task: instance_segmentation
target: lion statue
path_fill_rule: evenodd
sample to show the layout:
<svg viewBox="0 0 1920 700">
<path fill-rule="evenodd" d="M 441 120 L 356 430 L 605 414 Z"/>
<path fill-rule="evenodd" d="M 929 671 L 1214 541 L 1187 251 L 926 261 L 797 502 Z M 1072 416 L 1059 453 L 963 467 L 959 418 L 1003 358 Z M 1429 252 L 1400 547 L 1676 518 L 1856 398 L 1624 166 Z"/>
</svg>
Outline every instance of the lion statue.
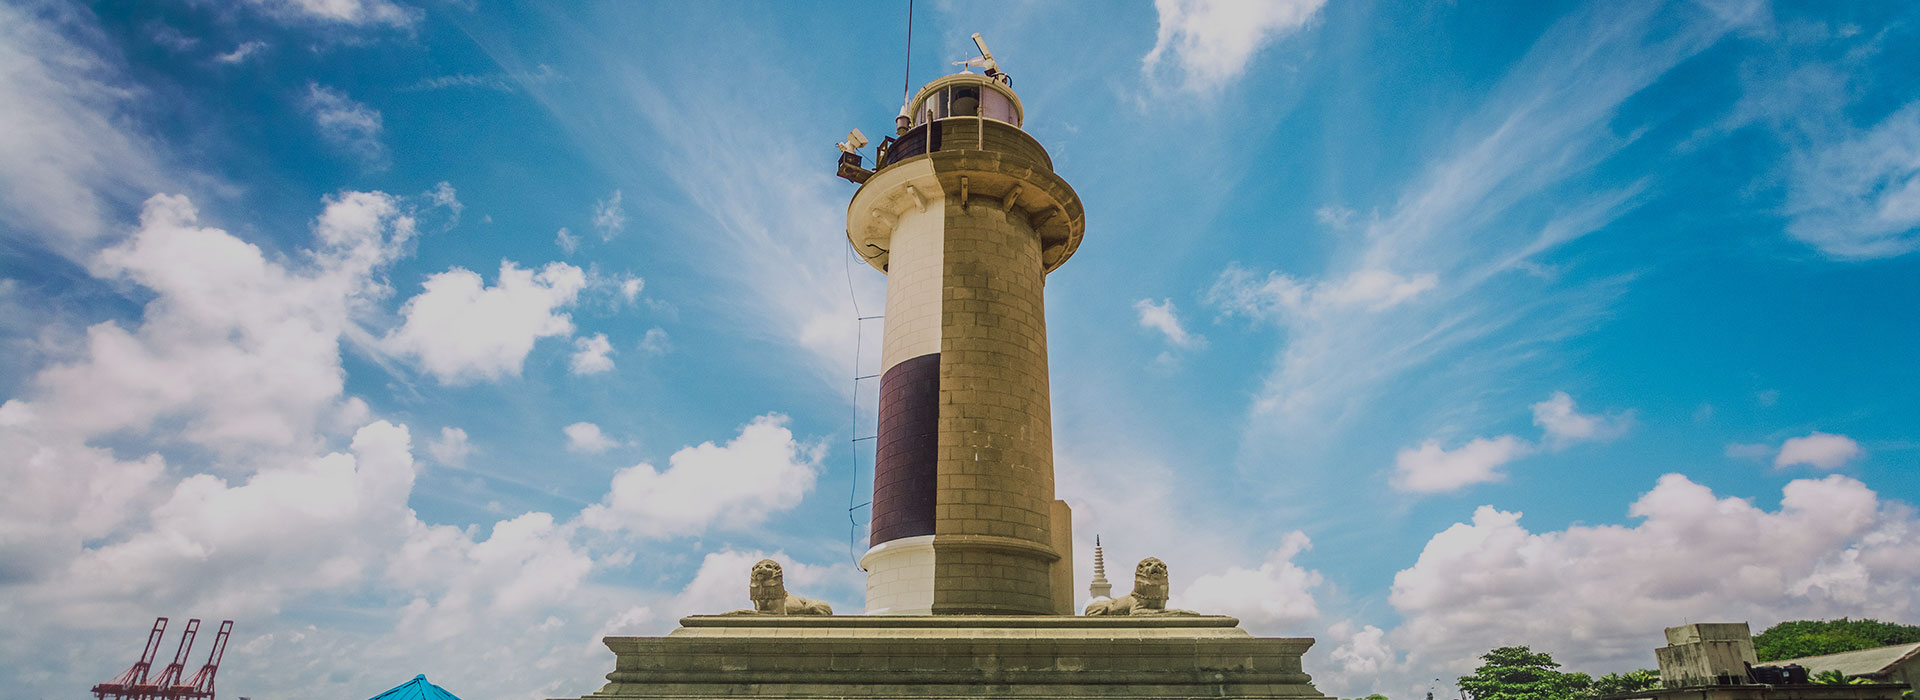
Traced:
<svg viewBox="0 0 1920 700">
<path fill-rule="evenodd" d="M 770 559 L 763 559 L 752 567 L 750 579 L 750 595 L 754 608 L 724 613 L 728 615 L 833 615 L 829 604 L 788 593 L 784 585 L 783 573 L 781 565 Z"/>
<path fill-rule="evenodd" d="M 1169 576 L 1166 564 L 1157 558 L 1150 557 L 1137 564 L 1135 572 L 1135 587 L 1130 594 L 1115 599 L 1094 601 L 1084 611 L 1085 616 L 1140 616 L 1163 615 L 1198 615 L 1191 611 L 1165 608 L 1169 595 Z"/>
</svg>

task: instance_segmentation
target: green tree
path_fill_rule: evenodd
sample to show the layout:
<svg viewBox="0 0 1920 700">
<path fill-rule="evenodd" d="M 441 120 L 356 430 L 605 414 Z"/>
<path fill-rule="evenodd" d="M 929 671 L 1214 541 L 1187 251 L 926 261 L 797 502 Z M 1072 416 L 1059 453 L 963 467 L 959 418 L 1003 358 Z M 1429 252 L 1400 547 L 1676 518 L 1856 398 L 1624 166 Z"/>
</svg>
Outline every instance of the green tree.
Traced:
<svg viewBox="0 0 1920 700">
<path fill-rule="evenodd" d="M 1812 684 L 1821 685 L 1848 685 L 1870 683 L 1867 679 L 1852 678 L 1837 670 L 1831 669 L 1814 675 L 1809 679 Z"/>
<path fill-rule="evenodd" d="M 1458 686 L 1474 700 L 1580 700 L 1586 696 L 1593 681 L 1586 673 L 1570 673 L 1559 671 L 1560 665 L 1546 653 L 1533 653 L 1526 645 L 1495 648 L 1480 657 L 1484 663 L 1470 675 L 1459 678 Z"/>
<path fill-rule="evenodd" d="M 1660 678 L 1657 670 L 1642 669 L 1623 673 L 1611 673 L 1593 680 L 1589 697 L 1596 698 L 1613 695 L 1645 691 L 1660 687 Z"/>
<path fill-rule="evenodd" d="M 1753 638 L 1756 654 L 1760 661 L 1765 662 L 1837 653 L 1897 644 L 1920 642 L 1920 626 L 1897 624 L 1868 619 L 1855 620 L 1842 618 L 1837 620 L 1804 620 L 1783 622 L 1767 629 Z"/>
</svg>

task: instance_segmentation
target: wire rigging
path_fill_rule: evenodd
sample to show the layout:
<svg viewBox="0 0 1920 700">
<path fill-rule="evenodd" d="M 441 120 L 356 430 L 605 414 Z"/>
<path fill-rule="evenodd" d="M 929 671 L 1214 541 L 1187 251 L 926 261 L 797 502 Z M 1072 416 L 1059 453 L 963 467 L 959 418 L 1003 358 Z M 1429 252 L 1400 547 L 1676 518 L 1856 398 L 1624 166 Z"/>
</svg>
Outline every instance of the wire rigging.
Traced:
<svg viewBox="0 0 1920 700">
<path fill-rule="evenodd" d="M 853 355 L 852 380 L 852 399 L 850 403 L 851 433 L 857 436 L 850 440 L 852 469 L 850 474 L 847 516 L 849 520 L 849 556 L 856 567 L 860 566 L 857 549 L 859 524 L 855 512 L 860 508 L 870 506 L 871 502 L 857 503 L 859 476 L 859 442 L 877 439 L 878 435 L 857 437 L 859 429 L 859 390 L 861 381 L 878 378 L 880 374 L 861 375 L 860 355 L 864 340 L 864 325 L 866 321 L 883 319 L 884 315 L 864 315 L 861 311 L 857 292 L 851 274 L 850 257 L 860 257 L 865 263 L 868 259 L 849 240 L 847 252 L 851 255 L 842 256 L 843 269 L 855 318 L 856 338 Z M 903 75 L 903 103 L 911 98 L 911 35 L 915 2 L 909 0 L 906 27 L 906 42 Z"/>
</svg>

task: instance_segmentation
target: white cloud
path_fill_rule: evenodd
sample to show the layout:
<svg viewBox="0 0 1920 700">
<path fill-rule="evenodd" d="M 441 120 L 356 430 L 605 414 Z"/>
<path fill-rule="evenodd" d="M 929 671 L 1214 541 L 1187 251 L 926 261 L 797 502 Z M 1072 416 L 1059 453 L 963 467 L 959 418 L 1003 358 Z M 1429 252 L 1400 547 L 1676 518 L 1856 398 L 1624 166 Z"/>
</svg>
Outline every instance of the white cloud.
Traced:
<svg viewBox="0 0 1920 700">
<path fill-rule="evenodd" d="M 771 414 L 756 418 L 723 446 L 709 442 L 681 449 L 669 457 L 669 467 L 662 472 L 646 462 L 618 471 L 604 500 L 583 510 L 581 520 L 590 527 L 606 530 L 625 530 L 647 538 L 698 534 L 713 526 L 735 530 L 756 525 L 772 514 L 793 507 L 812 488 L 826 450 L 825 443 L 804 443 L 795 439 L 784 416 Z"/>
<path fill-rule="evenodd" d="M 35 402 L 58 423 L 86 436 L 124 429 L 143 431 L 161 419 L 183 421 L 178 437 L 224 450 L 244 445 L 305 449 L 313 426 L 341 406 L 343 372 L 339 360 L 339 339 L 353 328 L 350 317 L 385 291 L 376 276 L 414 231 L 411 210 L 399 199 L 378 192 L 333 195 L 312 228 L 317 242 L 302 267 L 292 268 L 267 260 L 259 249 L 219 229 L 200 227 L 192 203 L 182 196 L 156 196 L 147 202 L 138 230 L 122 244 L 101 252 L 92 265 L 99 276 L 130 281 L 154 292 L 140 326 L 131 331 L 112 321 L 89 327 L 82 357 L 44 370 L 34 380 L 45 396 Z"/>
<path fill-rule="evenodd" d="M 430 455 L 441 464 L 453 466 L 463 466 L 467 458 L 473 451 L 468 434 L 463 429 L 455 427 L 443 427 L 437 440 L 430 442 L 428 447 Z"/>
<path fill-rule="evenodd" d="M 1753 20 L 1750 16 L 1718 14 L 1696 8 L 1597 4 L 1568 14 L 1543 33 L 1450 133 L 1431 139 L 1441 150 L 1408 156 L 1425 163 L 1384 209 L 1332 240 L 1326 268 L 1309 278 L 1230 267 L 1209 297 L 1222 312 L 1284 322 L 1286 331 L 1247 421 L 1250 452 L 1312 451 L 1354 436 L 1345 430 L 1387 400 L 1401 413 L 1473 411 L 1473 398 L 1539 366 L 1539 358 L 1556 353 L 1555 342 L 1591 329 L 1632 280 L 1631 275 L 1589 275 L 1575 281 L 1539 276 L 1537 259 L 1607 227 L 1643 202 L 1651 180 L 1613 175 L 1573 188 L 1583 194 L 1569 199 L 1565 183 L 1591 176 L 1635 140 L 1619 134 L 1615 120 L 1620 106 L 1668 71 Z M 1315 298 L 1315 292 L 1340 288 L 1351 306 L 1330 314 Z M 1417 377 L 1428 391 L 1406 393 L 1407 377 Z"/>
<path fill-rule="evenodd" d="M 1762 459 L 1775 454 L 1775 448 L 1771 445 L 1760 443 L 1747 444 L 1741 443 L 1735 443 L 1726 445 L 1724 453 L 1728 458 L 1743 459 Z"/>
<path fill-rule="evenodd" d="M 600 427 L 590 422 L 578 422 L 564 427 L 563 432 L 567 439 L 567 450 L 588 453 L 599 453 L 620 445 L 619 442 L 604 435 Z"/>
<path fill-rule="evenodd" d="M 645 354 L 658 356 L 669 352 L 672 348 L 668 332 L 661 328 L 655 327 L 648 330 L 638 345 L 638 349 Z"/>
<path fill-rule="evenodd" d="M 614 362 L 609 355 L 615 351 L 604 333 L 598 333 L 593 336 L 576 338 L 574 342 L 575 351 L 570 359 L 570 371 L 576 375 L 584 375 L 602 373 L 614 369 Z"/>
<path fill-rule="evenodd" d="M 1220 572 L 1204 574 L 1194 579 L 1177 597 L 1170 599 L 1169 606 L 1191 609 L 1206 614 L 1223 614 L 1237 617 L 1264 634 L 1298 631 L 1298 626 L 1320 616 L 1313 593 L 1323 582 L 1319 572 L 1303 568 L 1292 561 L 1294 557 L 1312 547 L 1309 538 L 1298 530 L 1285 534 L 1279 547 L 1269 552 L 1259 567 L 1252 569 L 1234 566 Z"/>
<path fill-rule="evenodd" d="M 214 60 L 221 63 L 232 64 L 238 64 L 266 49 L 268 44 L 262 41 L 248 41 L 239 45 L 232 51 L 215 56 Z"/>
<path fill-rule="evenodd" d="M 348 97 L 345 93 L 309 81 L 307 94 L 303 98 L 302 105 L 313 117 L 317 131 L 323 139 L 336 148 L 358 160 L 362 166 L 372 170 L 381 170 L 389 165 L 388 149 L 382 140 L 384 128 L 381 112 Z"/>
<path fill-rule="evenodd" d="M 625 229 L 626 217 L 622 203 L 622 192 L 616 188 L 608 199 L 597 201 L 593 210 L 592 223 L 604 241 L 610 241 Z"/>
<path fill-rule="evenodd" d="M 1533 448 L 1529 443 L 1510 434 L 1493 438 L 1476 438 L 1453 450 L 1446 450 L 1438 440 L 1428 440 L 1419 447 L 1401 449 L 1396 456 L 1394 473 L 1390 481 L 1394 488 L 1404 491 L 1424 493 L 1452 491 L 1472 484 L 1499 481 L 1506 477 L 1498 468 L 1531 452 Z"/>
<path fill-rule="evenodd" d="M 551 263 L 537 273 L 503 260 L 495 287 L 487 287 L 479 274 L 457 267 L 431 276 L 422 284 L 423 291 L 402 305 L 403 326 L 388 333 L 380 342 L 388 351 L 414 357 L 443 384 L 458 384 L 518 375 L 525 358 L 539 338 L 570 335 L 574 328 L 569 316 L 556 310 L 573 304 L 587 281 L 582 269 L 563 263 Z"/>
<path fill-rule="evenodd" d="M 731 301 L 713 308 L 756 336 L 748 340 L 804 349 L 787 357 L 805 369 L 792 374 L 821 388 L 848 395 L 853 388 L 845 379 L 857 336 L 853 296 L 863 310 L 884 306 L 884 276 L 854 267 L 849 296 L 845 235 L 846 183 L 820 173 L 795 124 L 767 118 L 745 125 L 741 115 L 760 115 L 755 106 L 768 98 L 768 92 L 710 91 L 697 101 L 676 97 L 681 91 L 653 79 L 659 67 L 638 67 L 620 57 L 630 52 L 616 42 L 586 42 L 572 48 L 583 52 L 577 64 L 617 67 L 601 75 L 583 75 L 578 79 L 612 87 L 596 93 L 590 111 L 548 104 L 552 116 L 578 144 L 600 144 L 586 150 L 606 172 L 634 173 L 638 168 L 668 175 L 677 191 L 676 199 L 688 203 L 669 215 L 680 218 L 671 224 L 705 232 L 711 245 L 666 247 L 662 254 L 680 257 L 679 264 L 717 273 L 705 286 Z M 698 70 L 674 70 L 676 76 L 708 71 L 769 75 L 785 69 L 776 58 L 747 51 L 699 57 Z M 780 99 L 796 105 L 827 105 L 817 93 L 782 85 Z M 640 163 L 615 154 L 637 150 L 661 155 Z M 536 67 L 496 55 L 508 73 Z M 680 68 L 695 69 L 695 63 L 678 62 Z M 623 115 L 609 120 L 589 114 Z"/>
<path fill-rule="evenodd" d="M 1349 313 L 1356 307 L 1377 312 L 1395 307 L 1437 287 L 1438 276 L 1430 272 L 1407 277 L 1384 269 L 1363 269 L 1352 273 L 1337 282 L 1303 281 L 1276 271 L 1268 273 L 1264 279 L 1236 264 L 1230 264 L 1216 279 L 1208 294 L 1208 302 L 1228 314 L 1285 322 L 1311 321 L 1330 314 Z"/>
<path fill-rule="evenodd" d="M 177 188 L 186 173 L 168 172 L 158 145 L 137 130 L 146 95 L 125 76 L 123 68 L 77 38 L 97 33 L 90 13 L 76 6 L 0 4 L 0 164 L 0 232 L 29 239 L 75 261 L 83 261 L 95 251 L 92 241 L 116 231 L 124 213 L 158 190 Z"/>
<path fill-rule="evenodd" d="M 385 25 L 400 27 L 411 25 L 422 16 L 420 10 L 385 0 L 248 0 L 251 4 L 260 8 L 268 15 L 287 22 L 306 21 L 358 26 Z"/>
<path fill-rule="evenodd" d="M 1830 138 L 1793 154 L 1786 207 L 1789 218 L 1787 233 L 1838 259 L 1867 259 L 1897 256 L 1920 248 L 1920 102 L 1910 103 L 1868 130 Z"/>
<path fill-rule="evenodd" d="M 1275 40 L 1297 31 L 1315 17 L 1326 0 L 1155 0 L 1159 23 L 1155 44 L 1142 60 L 1142 73 L 1149 80 L 1164 79 L 1172 72 L 1161 67 L 1166 60 L 1175 68 L 1182 88 L 1194 91 L 1215 90 L 1239 77 L 1262 47 Z"/>
<path fill-rule="evenodd" d="M 1139 323 L 1142 327 L 1160 331 L 1172 345 L 1183 348 L 1204 347 L 1205 337 L 1190 334 L 1184 329 L 1179 319 L 1175 308 L 1169 298 L 1156 303 L 1149 299 L 1141 299 L 1133 305 L 1139 315 Z"/>
<path fill-rule="evenodd" d="M 1468 523 L 1457 523 L 1431 538 L 1415 563 L 1395 576 L 1390 602 L 1405 620 L 1388 637 L 1426 677 L 1455 675 L 1473 668 L 1475 655 L 1497 645 L 1524 642 L 1575 668 L 1596 673 L 1644 667 L 1661 628 L 1694 619 L 1746 620 L 1758 629 L 1784 619 L 1817 619 L 1845 616 L 1908 620 L 1920 611 L 1920 524 L 1912 507 L 1880 499 L 1860 482 L 1841 476 L 1795 480 L 1785 487 L 1779 510 L 1770 513 L 1741 498 L 1722 497 L 1678 474 L 1668 474 L 1629 508 L 1635 525 L 1575 525 L 1560 531 L 1532 533 L 1520 524 L 1520 514 L 1482 506 Z"/>
<path fill-rule="evenodd" d="M 414 630 L 424 642 L 440 642 L 471 632 L 487 617 L 516 617 L 550 607 L 578 589 L 595 564 L 590 554 L 572 544 L 574 525 L 559 525 L 548 513 L 532 512 L 494 523 L 487 539 L 476 542 L 456 527 L 414 524 L 403 547 L 395 550 L 385 578 L 417 597 L 401 609 L 398 628 Z"/>
<path fill-rule="evenodd" d="M 200 226 L 189 199 L 155 196 L 124 242 L 88 259 L 88 269 L 145 302 L 134 319 L 94 326 L 85 343 L 31 376 L 0 407 L 0 617 L 15 634 L 0 636 L 0 656 L 43 672 L 11 680 L 27 695 L 50 695 L 56 685 L 97 672 L 74 659 L 101 658 L 124 646 L 124 625 L 156 610 L 189 610 L 199 617 L 244 619 L 226 670 L 262 695 L 345 694 L 438 668 L 518 697 L 559 697 L 591 690 L 574 685 L 605 671 L 606 651 L 588 636 L 604 621 L 645 618 L 622 614 L 672 595 L 592 584 L 583 574 L 598 562 L 571 538 L 578 527 L 538 512 L 466 529 L 423 524 L 407 506 L 416 472 L 407 428 L 374 419 L 365 401 L 342 395 L 341 337 L 365 336 L 355 319 L 377 318 L 387 290 L 382 271 L 413 234 L 415 203 L 448 206 L 449 189 L 413 201 L 370 192 L 333 195 L 312 225 L 313 243 L 268 255 L 222 230 Z M 464 433 L 450 428 L 429 449 L 440 459 L 454 460 Z M 304 622 L 341 611 L 352 606 L 353 629 Z M 522 663 L 475 667 L 443 666 L 455 659 L 512 658 Z M 615 552 L 609 565 L 631 563 L 634 554 Z M 425 651 L 417 641 L 428 633 L 442 640 Z M 409 601 L 397 611 L 381 601 Z"/>
<path fill-rule="evenodd" d="M 563 253 L 570 255 L 574 253 L 578 250 L 580 243 L 580 238 L 570 232 L 568 228 L 562 227 L 557 231 L 555 241 L 557 246 L 561 249 Z"/>
<path fill-rule="evenodd" d="M 1571 396 L 1564 392 L 1555 392 L 1548 399 L 1532 405 L 1533 423 L 1544 431 L 1546 443 L 1556 446 L 1565 446 L 1577 442 L 1607 440 L 1620 436 L 1630 428 L 1631 419 L 1628 415 L 1600 416 L 1579 413 Z"/>
<path fill-rule="evenodd" d="M 407 429 L 381 421 L 357 431 L 350 451 L 263 469 L 238 486 L 206 473 L 187 477 L 152 511 L 147 529 L 86 551 L 61 571 L 41 594 L 127 612 L 176 607 L 195 600 L 218 600 L 229 614 L 264 615 L 275 611 L 290 596 L 349 585 L 361 579 L 372 564 L 364 555 L 395 543 L 412 517 L 405 504 L 415 476 Z"/>
<path fill-rule="evenodd" d="M 637 302 L 641 293 L 644 288 L 644 279 L 637 276 L 629 276 L 622 280 L 620 284 L 620 292 L 625 301 L 630 304 Z"/>
<path fill-rule="evenodd" d="M 1351 619 L 1345 619 L 1330 625 L 1317 646 L 1321 644 L 1332 646 L 1328 657 L 1332 667 L 1319 666 L 1310 655 L 1306 662 L 1314 669 L 1315 685 L 1324 692 L 1356 697 L 1364 694 L 1393 692 L 1397 694 L 1401 689 L 1394 682 L 1403 670 L 1397 653 L 1386 639 L 1386 631 L 1372 625 L 1356 625 Z"/>
<path fill-rule="evenodd" d="M 1815 431 L 1806 436 L 1791 438 L 1783 443 L 1774 461 L 1774 467 L 1781 468 L 1798 465 L 1806 465 L 1829 470 L 1839 468 L 1859 456 L 1862 450 L 1857 442 L 1844 435 L 1830 434 Z"/>
<path fill-rule="evenodd" d="M 1345 230 L 1350 226 L 1356 214 L 1354 210 L 1345 207 L 1329 204 L 1321 207 L 1315 211 L 1316 220 L 1325 225 L 1335 230 Z"/>
</svg>

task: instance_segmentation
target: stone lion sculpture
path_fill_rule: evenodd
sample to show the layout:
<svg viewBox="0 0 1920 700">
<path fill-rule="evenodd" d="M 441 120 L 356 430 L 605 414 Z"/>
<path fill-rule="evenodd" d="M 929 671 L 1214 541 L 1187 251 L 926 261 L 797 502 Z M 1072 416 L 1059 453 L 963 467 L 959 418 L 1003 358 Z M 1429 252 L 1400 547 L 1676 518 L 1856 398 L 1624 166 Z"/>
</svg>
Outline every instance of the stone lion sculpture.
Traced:
<svg viewBox="0 0 1920 700">
<path fill-rule="evenodd" d="M 1135 572 L 1135 586 L 1130 594 L 1115 599 L 1094 601 L 1084 611 L 1085 616 L 1141 616 L 1164 615 L 1198 615 L 1191 611 L 1165 608 L 1169 595 L 1169 577 L 1166 563 L 1156 558 L 1150 557 L 1137 564 Z"/>
<path fill-rule="evenodd" d="M 724 613 L 728 615 L 832 615 L 833 611 L 827 603 L 791 594 L 785 589 L 782 566 L 771 559 L 763 559 L 752 567 L 750 578 L 750 595 L 754 608 Z"/>
</svg>

